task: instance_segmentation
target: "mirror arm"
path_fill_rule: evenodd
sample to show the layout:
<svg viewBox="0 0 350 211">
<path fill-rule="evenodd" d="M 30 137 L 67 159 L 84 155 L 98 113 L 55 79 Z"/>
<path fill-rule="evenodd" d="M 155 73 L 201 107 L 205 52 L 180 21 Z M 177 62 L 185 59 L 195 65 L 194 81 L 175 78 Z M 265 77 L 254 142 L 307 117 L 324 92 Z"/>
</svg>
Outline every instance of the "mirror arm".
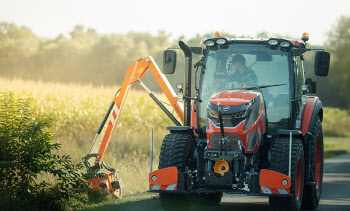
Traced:
<svg viewBox="0 0 350 211">
<path fill-rule="evenodd" d="M 198 97 L 193 97 L 183 96 L 183 98 L 184 98 L 196 101 L 200 102 L 204 102 L 197 96 Z"/>
<path fill-rule="evenodd" d="M 292 52 L 292 56 L 299 56 L 308 51 L 324 51 L 324 49 L 317 49 L 303 48 L 299 48 L 297 49 L 293 49 Z"/>
</svg>

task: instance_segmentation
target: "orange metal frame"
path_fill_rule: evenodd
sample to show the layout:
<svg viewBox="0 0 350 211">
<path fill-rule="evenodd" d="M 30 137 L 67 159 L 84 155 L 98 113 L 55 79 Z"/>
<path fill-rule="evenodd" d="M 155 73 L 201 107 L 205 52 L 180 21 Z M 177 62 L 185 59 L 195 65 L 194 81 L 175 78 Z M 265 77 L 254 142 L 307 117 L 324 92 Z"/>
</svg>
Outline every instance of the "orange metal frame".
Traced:
<svg viewBox="0 0 350 211">
<path fill-rule="evenodd" d="M 178 103 L 176 94 L 175 93 L 167 79 L 162 73 L 154 61 L 152 57 L 146 57 L 146 58 L 135 61 L 129 66 L 127 73 L 121 88 L 118 96 L 114 98 L 115 105 L 109 122 L 98 152 L 99 157 L 95 158 L 101 166 L 102 161 L 110 140 L 112 134 L 114 130 L 119 117 L 121 112 L 129 89 L 132 84 L 138 81 L 139 82 L 145 72 L 149 69 L 167 98 L 174 109 L 180 120 L 183 121 L 183 110 L 182 106 Z"/>
</svg>

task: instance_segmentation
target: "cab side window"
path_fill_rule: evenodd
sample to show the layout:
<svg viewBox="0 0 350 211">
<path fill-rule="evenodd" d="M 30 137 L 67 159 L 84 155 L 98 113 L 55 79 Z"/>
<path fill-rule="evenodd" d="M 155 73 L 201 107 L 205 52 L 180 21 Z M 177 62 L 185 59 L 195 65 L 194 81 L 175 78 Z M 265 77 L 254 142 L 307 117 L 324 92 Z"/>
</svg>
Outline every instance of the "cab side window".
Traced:
<svg viewBox="0 0 350 211">
<path fill-rule="evenodd" d="M 302 93 L 301 87 L 305 82 L 304 72 L 303 63 L 299 56 L 295 58 L 296 64 L 296 77 L 297 75 L 296 82 L 296 99 L 301 99 L 302 97 L 303 91 Z"/>
</svg>

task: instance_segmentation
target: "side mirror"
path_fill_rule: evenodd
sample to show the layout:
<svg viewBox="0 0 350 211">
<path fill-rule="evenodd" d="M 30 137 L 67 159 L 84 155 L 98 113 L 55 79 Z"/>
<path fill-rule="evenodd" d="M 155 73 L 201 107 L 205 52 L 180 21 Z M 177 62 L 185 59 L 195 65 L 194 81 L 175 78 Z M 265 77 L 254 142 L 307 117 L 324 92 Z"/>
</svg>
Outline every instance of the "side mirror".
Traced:
<svg viewBox="0 0 350 211">
<path fill-rule="evenodd" d="M 163 73 L 166 74 L 173 74 L 175 72 L 176 64 L 176 51 L 172 50 L 165 50 L 163 53 Z"/>
<path fill-rule="evenodd" d="M 325 51 L 317 51 L 315 57 L 315 61 L 314 70 L 316 75 L 319 76 L 327 76 L 329 71 L 330 57 L 330 53 Z"/>
</svg>

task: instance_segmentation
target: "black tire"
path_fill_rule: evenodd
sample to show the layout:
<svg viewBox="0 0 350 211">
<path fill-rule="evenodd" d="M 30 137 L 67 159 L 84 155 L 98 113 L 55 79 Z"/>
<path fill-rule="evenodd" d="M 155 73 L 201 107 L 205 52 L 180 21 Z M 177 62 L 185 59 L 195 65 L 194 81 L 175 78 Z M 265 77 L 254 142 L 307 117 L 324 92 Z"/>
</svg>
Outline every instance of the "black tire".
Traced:
<svg viewBox="0 0 350 211">
<path fill-rule="evenodd" d="M 292 195 L 292 197 L 288 197 L 269 196 L 269 202 L 271 210 L 295 211 L 293 210 L 299 211 L 301 207 L 302 198 L 303 194 L 304 180 L 304 173 L 305 169 L 304 154 L 303 145 L 300 139 L 293 138 L 292 141 L 291 169 L 291 185 L 290 192 Z M 290 137 L 284 137 L 275 140 L 272 150 L 271 157 L 270 169 L 286 175 L 288 175 L 289 167 L 289 151 Z"/>
<path fill-rule="evenodd" d="M 159 158 L 159 164 L 158 169 L 169 167 L 177 167 L 178 171 L 182 172 L 186 171 L 186 167 L 191 167 L 192 163 L 189 162 L 190 158 L 192 158 L 196 146 L 195 141 L 191 135 L 184 133 L 172 133 L 167 135 L 166 135 L 163 141 Z M 165 210 L 189 210 L 191 206 L 190 200 L 189 196 L 183 194 L 165 193 L 161 193 L 159 195 L 162 208 Z"/>
<path fill-rule="evenodd" d="M 302 209 L 311 210 L 317 208 L 320 200 L 322 190 L 323 172 L 324 155 L 323 140 L 323 134 L 321 120 L 319 116 L 317 116 L 314 122 L 312 133 L 312 138 L 310 141 L 310 154 L 311 176 L 311 182 L 314 182 L 314 184 L 306 184 L 304 189 L 303 198 Z"/>
</svg>

